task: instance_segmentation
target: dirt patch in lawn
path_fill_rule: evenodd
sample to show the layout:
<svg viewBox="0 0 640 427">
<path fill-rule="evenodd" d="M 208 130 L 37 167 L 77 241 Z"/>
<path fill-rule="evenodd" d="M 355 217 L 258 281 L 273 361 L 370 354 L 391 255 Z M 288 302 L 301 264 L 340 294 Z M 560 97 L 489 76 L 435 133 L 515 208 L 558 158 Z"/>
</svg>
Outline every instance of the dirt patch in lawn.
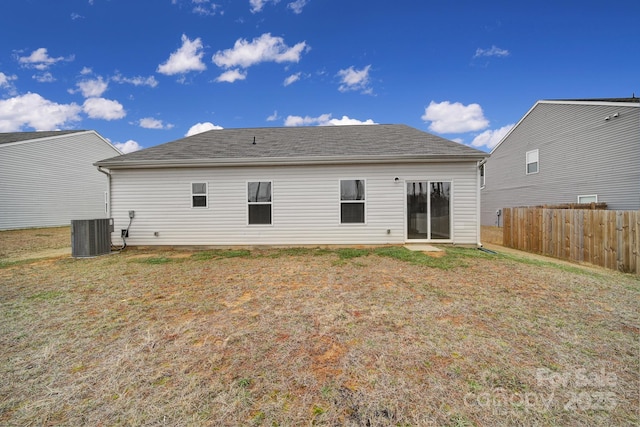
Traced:
<svg viewBox="0 0 640 427">
<path fill-rule="evenodd" d="M 308 248 L 250 251 L 131 251 L 90 259 L 61 258 L 0 266 L 0 424 L 7 425 L 393 425 L 638 425 L 638 392 L 640 365 L 638 357 L 640 280 L 635 276 L 523 257 L 510 253 L 493 255 L 472 249 L 446 247 L 441 259 L 399 248 L 326 250 Z"/>
</svg>

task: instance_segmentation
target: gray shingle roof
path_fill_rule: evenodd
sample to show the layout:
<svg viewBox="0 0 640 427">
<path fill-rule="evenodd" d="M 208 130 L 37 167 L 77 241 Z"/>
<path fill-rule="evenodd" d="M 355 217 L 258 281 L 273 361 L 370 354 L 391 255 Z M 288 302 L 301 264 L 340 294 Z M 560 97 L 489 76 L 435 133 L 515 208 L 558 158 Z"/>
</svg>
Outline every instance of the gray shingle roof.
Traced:
<svg viewBox="0 0 640 427">
<path fill-rule="evenodd" d="M 86 132 L 83 130 L 66 130 L 64 131 L 48 131 L 24 132 L 0 133 L 0 144 L 16 142 L 46 138 L 68 134 L 80 132 Z"/>
<path fill-rule="evenodd" d="M 551 101 L 563 101 L 584 102 L 608 102 L 631 103 L 640 103 L 640 98 L 635 97 L 635 95 L 629 98 L 596 98 L 574 99 L 566 99 L 548 100 Z"/>
<path fill-rule="evenodd" d="M 404 125 L 357 125 L 349 126 L 263 128 L 227 129 L 209 131 L 139 151 L 100 161 L 95 165 L 109 167 L 138 167 L 149 166 L 237 164 L 300 164 L 320 162 L 330 163 L 398 160 L 477 159 L 488 157 L 487 153 L 472 148 Z"/>
</svg>

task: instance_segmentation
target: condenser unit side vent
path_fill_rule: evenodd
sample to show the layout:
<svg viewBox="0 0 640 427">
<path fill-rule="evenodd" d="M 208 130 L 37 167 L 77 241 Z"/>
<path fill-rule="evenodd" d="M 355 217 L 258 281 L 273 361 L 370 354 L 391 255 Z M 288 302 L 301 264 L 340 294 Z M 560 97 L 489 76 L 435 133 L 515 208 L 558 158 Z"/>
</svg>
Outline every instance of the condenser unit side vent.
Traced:
<svg viewBox="0 0 640 427">
<path fill-rule="evenodd" d="M 106 219 L 71 220 L 71 234 L 72 256 L 77 258 L 98 256 L 111 253 L 111 234 L 113 230 L 113 219 L 105 218 Z"/>
</svg>

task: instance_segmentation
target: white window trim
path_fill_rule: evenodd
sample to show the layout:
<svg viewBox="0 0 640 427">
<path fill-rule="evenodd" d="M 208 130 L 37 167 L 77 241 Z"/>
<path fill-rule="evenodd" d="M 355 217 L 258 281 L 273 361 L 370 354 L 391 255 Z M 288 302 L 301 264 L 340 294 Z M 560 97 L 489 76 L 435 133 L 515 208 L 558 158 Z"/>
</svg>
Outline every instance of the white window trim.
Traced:
<svg viewBox="0 0 640 427">
<path fill-rule="evenodd" d="M 363 226 L 367 225 L 367 219 L 368 217 L 367 213 L 368 209 L 367 205 L 368 195 L 367 193 L 368 189 L 368 183 L 366 179 L 358 178 L 340 178 L 338 181 L 338 222 L 340 226 Z M 341 210 L 342 203 L 364 203 L 364 221 L 361 223 L 342 223 Z M 364 200 L 341 200 L 341 181 L 355 181 L 357 180 L 364 182 L 365 189 L 364 194 Z"/>
<path fill-rule="evenodd" d="M 209 192 L 208 194 L 209 187 L 208 182 L 204 181 L 194 181 L 190 183 L 191 194 L 190 203 L 192 209 L 208 209 L 209 207 Z M 205 196 L 206 206 L 194 206 L 193 199 L 194 196 Z M 204 184 L 205 186 L 205 192 L 203 193 L 194 193 L 193 190 L 193 184 Z"/>
<path fill-rule="evenodd" d="M 479 176 L 480 182 L 480 189 L 484 189 L 486 185 L 486 163 L 484 163 L 480 165 L 480 172 Z"/>
<path fill-rule="evenodd" d="M 254 179 L 245 181 L 245 196 L 247 200 L 246 217 L 246 225 L 250 227 L 272 227 L 274 223 L 274 210 L 273 206 L 274 202 L 274 185 L 273 180 L 267 179 Z M 253 182 L 270 183 L 271 193 L 271 202 L 248 202 L 248 187 L 249 183 L 255 183 Z M 249 221 L 249 205 L 271 205 L 271 223 L 267 224 L 251 224 Z"/>
<path fill-rule="evenodd" d="M 526 152 L 525 157 L 525 171 L 526 175 L 531 175 L 539 173 L 540 169 L 539 149 L 534 149 L 536 150 L 531 150 Z M 533 163 L 537 163 L 537 168 L 535 172 L 529 172 L 528 169 L 528 165 Z M 529 155 L 535 153 L 536 161 L 534 162 L 529 162 Z"/>
<path fill-rule="evenodd" d="M 598 198 L 597 194 L 590 194 L 588 195 L 578 195 L 577 198 L 577 203 L 581 204 L 584 203 L 592 203 L 590 202 L 581 202 L 580 199 L 583 198 L 589 197 L 593 197 L 595 198 L 595 202 L 593 203 L 598 203 Z"/>
</svg>

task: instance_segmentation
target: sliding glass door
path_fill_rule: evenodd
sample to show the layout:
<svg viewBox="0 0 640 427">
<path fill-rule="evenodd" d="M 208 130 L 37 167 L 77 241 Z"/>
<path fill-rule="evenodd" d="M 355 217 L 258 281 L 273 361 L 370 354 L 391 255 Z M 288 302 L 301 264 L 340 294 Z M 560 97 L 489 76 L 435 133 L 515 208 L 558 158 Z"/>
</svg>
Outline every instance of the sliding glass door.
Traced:
<svg viewBox="0 0 640 427">
<path fill-rule="evenodd" d="M 407 181 L 407 238 L 418 240 L 451 240 L 451 182 L 441 181 Z"/>
</svg>

